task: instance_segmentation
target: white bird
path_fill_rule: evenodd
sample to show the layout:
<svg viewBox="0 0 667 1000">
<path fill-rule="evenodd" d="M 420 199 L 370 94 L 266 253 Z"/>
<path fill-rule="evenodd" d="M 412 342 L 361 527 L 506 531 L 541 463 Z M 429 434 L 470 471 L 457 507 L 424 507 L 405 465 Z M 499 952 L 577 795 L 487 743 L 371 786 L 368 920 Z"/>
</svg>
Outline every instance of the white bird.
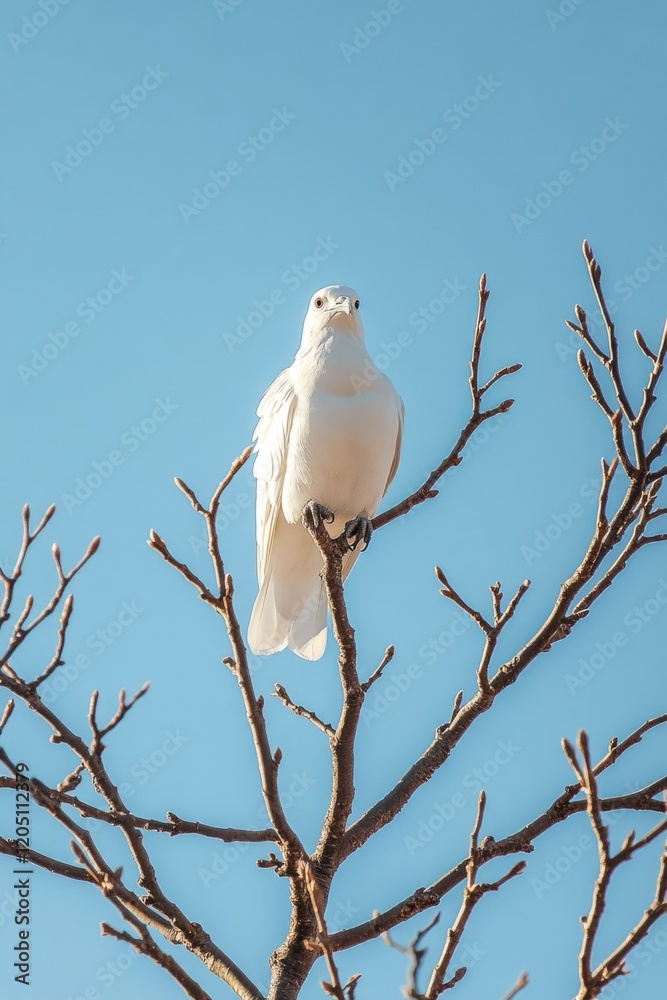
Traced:
<svg viewBox="0 0 667 1000">
<path fill-rule="evenodd" d="M 307 504 L 315 520 L 322 518 L 334 538 L 344 530 L 351 549 L 342 566 L 345 578 L 370 538 L 371 520 L 397 470 L 401 450 L 404 405 L 389 379 L 376 368 L 366 349 L 357 293 L 349 287 L 334 285 L 314 293 L 305 318 L 301 345 L 290 368 L 283 371 L 264 394 L 257 411 L 255 476 L 257 480 L 257 557 L 259 589 L 249 628 L 249 646 L 255 654 L 270 654 L 288 647 L 306 660 L 320 659 L 326 646 L 327 604 L 324 584 L 321 578 L 322 556 L 301 520 Z"/>
</svg>

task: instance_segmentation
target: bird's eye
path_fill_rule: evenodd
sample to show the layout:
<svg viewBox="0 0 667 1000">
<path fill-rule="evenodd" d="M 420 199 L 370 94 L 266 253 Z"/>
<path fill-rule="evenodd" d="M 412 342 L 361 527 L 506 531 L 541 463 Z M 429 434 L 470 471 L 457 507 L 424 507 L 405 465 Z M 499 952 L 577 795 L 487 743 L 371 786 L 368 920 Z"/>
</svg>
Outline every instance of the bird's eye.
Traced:
<svg viewBox="0 0 667 1000">
<path fill-rule="evenodd" d="M 325 301 L 321 298 L 319 297 L 315 300 L 315 304 L 316 308 L 320 309 L 323 305 Z"/>
<path fill-rule="evenodd" d="M 360 301 L 361 300 L 357 299 L 354 304 L 356 310 L 357 308 L 357 311 L 360 307 Z"/>
</svg>

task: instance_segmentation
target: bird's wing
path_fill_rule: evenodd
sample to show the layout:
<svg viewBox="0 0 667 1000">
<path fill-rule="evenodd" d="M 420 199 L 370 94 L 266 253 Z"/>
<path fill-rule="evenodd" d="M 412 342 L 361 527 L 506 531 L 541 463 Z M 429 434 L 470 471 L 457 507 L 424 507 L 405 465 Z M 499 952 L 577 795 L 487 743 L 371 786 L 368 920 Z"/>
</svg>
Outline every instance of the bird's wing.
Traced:
<svg viewBox="0 0 667 1000">
<path fill-rule="evenodd" d="M 405 407 L 402 399 L 397 394 L 398 412 L 398 427 L 394 457 L 385 488 L 385 494 L 391 484 L 396 474 L 400 460 L 402 445 Z"/>
<path fill-rule="evenodd" d="M 261 587 L 270 558 L 278 512 L 281 508 L 288 444 L 295 406 L 296 396 L 290 369 L 285 369 L 275 380 L 262 397 L 257 412 L 259 419 L 254 435 L 257 455 L 253 470 L 257 483 L 256 527 L 257 546 L 257 567 L 259 583 Z"/>
</svg>

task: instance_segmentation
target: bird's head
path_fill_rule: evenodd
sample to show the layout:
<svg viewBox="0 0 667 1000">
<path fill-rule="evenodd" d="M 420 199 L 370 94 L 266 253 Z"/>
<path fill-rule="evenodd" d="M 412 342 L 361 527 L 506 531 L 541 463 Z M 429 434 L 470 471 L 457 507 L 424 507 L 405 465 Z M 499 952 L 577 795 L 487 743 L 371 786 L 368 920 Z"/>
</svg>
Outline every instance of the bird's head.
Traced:
<svg viewBox="0 0 667 1000">
<path fill-rule="evenodd" d="M 358 294 L 350 287 L 339 285 L 332 285 L 320 289 L 312 296 L 304 323 L 304 339 L 319 335 L 326 327 L 353 335 L 364 341 L 364 332 L 360 312 L 360 302 Z"/>
</svg>

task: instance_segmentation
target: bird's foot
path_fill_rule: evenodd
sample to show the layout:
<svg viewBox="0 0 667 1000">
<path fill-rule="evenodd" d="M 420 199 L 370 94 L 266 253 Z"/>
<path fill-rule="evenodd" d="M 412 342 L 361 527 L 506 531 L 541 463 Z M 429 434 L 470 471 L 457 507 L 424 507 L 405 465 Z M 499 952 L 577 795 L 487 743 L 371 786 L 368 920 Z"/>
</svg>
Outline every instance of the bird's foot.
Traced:
<svg viewBox="0 0 667 1000">
<path fill-rule="evenodd" d="M 303 512 L 303 519 L 304 525 L 308 528 L 311 524 L 316 531 L 322 523 L 332 523 L 335 517 L 334 513 L 324 505 L 311 499 L 305 506 Z"/>
<path fill-rule="evenodd" d="M 369 546 L 373 528 L 371 519 L 365 516 L 360 516 L 346 523 L 344 533 L 346 539 L 351 550 L 355 551 L 361 542 L 363 543 L 362 552 Z"/>
</svg>

